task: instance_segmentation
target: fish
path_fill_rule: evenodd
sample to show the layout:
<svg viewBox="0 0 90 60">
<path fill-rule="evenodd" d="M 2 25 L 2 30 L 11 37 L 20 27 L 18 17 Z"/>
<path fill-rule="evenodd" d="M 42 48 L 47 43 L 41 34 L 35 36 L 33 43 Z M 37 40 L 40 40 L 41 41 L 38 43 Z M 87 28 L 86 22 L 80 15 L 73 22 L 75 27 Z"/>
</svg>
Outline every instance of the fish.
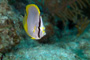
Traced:
<svg viewBox="0 0 90 60">
<path fill-rule="evenodd" d="M 26 13 L 24 17 L 23 22 L 24 30 L 26 31 L 27 35 L 29 35 L 31 38 L 32 39 L 38 40 L 45 36 L 46 35 L 45 28 L 44 24 L 43 23 L 42 16 L 40 14 L 40 10 L 38 6 L 34 4 L 30 4 L 26 6 Z"/>
</svg>

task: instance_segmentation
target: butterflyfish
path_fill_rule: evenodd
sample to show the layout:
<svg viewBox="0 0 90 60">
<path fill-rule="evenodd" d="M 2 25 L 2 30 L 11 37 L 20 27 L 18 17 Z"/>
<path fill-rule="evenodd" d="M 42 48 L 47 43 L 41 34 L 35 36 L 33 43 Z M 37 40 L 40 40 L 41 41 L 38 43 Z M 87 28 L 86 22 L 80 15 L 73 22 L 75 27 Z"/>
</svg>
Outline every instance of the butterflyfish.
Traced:
<svg viewBox="0 0 90 60">
<path fill-rule="evenodd" d="M 26 32 L 31 38 L 32 39 L 36 39 L 36 40 L 40 39 L 44 36 L 46 35 L 45 28 L 42 20 L 42 16 L 40 16 L 40 11 L 37 5 L 33 4 L 30 4 L 26 6 L 26 13 L 24 17 L 23 22 L 24 29 Z"/>
</svg>

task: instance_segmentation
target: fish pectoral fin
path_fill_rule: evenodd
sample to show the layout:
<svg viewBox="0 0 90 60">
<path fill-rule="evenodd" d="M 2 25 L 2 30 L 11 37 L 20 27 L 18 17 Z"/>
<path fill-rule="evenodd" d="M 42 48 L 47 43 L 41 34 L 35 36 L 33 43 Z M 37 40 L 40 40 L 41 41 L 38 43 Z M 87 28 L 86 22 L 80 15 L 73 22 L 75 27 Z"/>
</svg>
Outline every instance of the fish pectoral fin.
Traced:
<svg viewBox="0 0 90 60">
<path fill-rule="evenodd" d="M 33 34 L 35 32 L 36 26 L 34 26 Z"/>
</svg>

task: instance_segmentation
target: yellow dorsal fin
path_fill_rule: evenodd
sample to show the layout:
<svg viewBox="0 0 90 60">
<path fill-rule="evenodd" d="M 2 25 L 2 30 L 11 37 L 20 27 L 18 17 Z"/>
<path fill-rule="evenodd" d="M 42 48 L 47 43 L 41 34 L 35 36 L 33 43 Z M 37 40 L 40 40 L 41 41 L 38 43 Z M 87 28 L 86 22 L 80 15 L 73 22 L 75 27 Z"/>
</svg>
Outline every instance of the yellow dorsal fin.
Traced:
<svg viewBox="0 0 90 60">
<path fill-rule="evenodd" d="M 28 11 L 32 5 L 33 6 L 38 10 L 40 16 L 40 11 L 37 5 L 33 4 L 30 4 L 26 6 L 26 12 L 28 16 L 29 11 Z"/>
</svg>

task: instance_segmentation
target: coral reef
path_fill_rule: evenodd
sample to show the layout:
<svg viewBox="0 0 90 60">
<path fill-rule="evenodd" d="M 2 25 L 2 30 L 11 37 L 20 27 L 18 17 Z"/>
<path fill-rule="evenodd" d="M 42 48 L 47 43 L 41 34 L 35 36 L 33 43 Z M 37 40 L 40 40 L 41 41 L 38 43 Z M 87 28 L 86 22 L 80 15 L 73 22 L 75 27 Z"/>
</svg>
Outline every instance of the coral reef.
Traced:
<svg viewBox="0 0 90 60">
<path fill-rule="evenodd" d="M 26 0 L 8 0 L 8 2 L 15 10 L 16 13 L 18 10 L 20 14 L 24 15 L 25 13 L 24 14 L 26 4 L 28 4 L 28 1 Z"/>
<path fill-rule="evenodd" d="M 6 60 L 4 59 L 11 60 L 90 60 L 90 43 L 89 45 L 90 39 L 89 41 L 90 37 L 90 28 L 89 28 L 86 33 L 85 33 L 78 38 L 77 37 L 76 35 L 72 35 L 64 36 L 59 40 L 60 39 L 56 37 L 56 38 L 54 37 L 52 37 L 56 40 L 57 39 L 58 41 L 59 42 L 55 42 L 52 44 L 39 44 L 38 42 L 31 40 L 29 39 L 31 38 L 27 38 L 26 42 L 25 40 L 21 40 L 23 41 L 17 46 L 9 53 L 6 54 L 3 59 Z"/>
<path fill-rule="evenodd" d="M 21 17 L 18 17 L 18 13 L 16 16 L 16 13 L 12 11 L 12 10 L 11 6 L 8 5 L 8 1 L 6 0 L 0 0 L 0 53 L 4 53 L 8 51 L 13 47 L 19 43 L 21 38 L 18 33 L 20 31 L 20 27 L 19 23 L 21 19 Z"/>
<path fill-rule="evenodd" d="M 90 7 L 90 1 L 88 0 L 0 0 L 0 59 L 3 60 L 90 60 L 90 27 L 89 23 L 90 23 L 89 13 L 85 11 L 89 10 L 90 9 L 86 7 Z M 30 38 L 25 32 L 23 28 L 22 19 L 23 21 L 23 16 L 25 13 L 25 6 L 30 3 L 33 3 L 37 5 L 38 5 L 39 9 L 40 7 L 42 18 L 43 16 L 43 21 L 46 28 L 46 36 L 45 36 L 41 39 L 37 41 L 30 39 Z M 82 33 L 83 31 L 83 35 Z"/>
</svg>

